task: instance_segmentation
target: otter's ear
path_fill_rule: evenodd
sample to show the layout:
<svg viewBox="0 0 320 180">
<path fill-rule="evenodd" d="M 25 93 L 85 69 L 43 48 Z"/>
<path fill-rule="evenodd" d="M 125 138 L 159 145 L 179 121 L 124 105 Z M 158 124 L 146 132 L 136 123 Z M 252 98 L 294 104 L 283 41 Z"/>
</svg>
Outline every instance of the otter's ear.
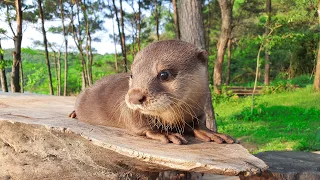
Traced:
<svg viewBox="0 0 320 180">
<path fill-rule="evenodd" d="M 197 58 L 204 64 L 207 65 L 208 61 L 208 55 L 207 51 L 200 49 L 198 52 Z"/>
</svg>

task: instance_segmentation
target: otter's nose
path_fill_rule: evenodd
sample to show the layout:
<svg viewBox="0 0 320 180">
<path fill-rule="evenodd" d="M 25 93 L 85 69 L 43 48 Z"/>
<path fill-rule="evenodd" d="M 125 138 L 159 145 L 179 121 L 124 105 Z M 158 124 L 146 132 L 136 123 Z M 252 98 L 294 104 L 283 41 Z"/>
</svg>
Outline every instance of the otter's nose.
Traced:
<svg viewBox="0 0 320 180">
<path fill-rule="evenodd" d="M 145 93 L 141 92 L 141 90 L 137 89 L 133 89 L 128 92 L 129 100 L 130 103 L 138 105 L 142 104 L 146 101 L 146 97 Z"/>
</svg>

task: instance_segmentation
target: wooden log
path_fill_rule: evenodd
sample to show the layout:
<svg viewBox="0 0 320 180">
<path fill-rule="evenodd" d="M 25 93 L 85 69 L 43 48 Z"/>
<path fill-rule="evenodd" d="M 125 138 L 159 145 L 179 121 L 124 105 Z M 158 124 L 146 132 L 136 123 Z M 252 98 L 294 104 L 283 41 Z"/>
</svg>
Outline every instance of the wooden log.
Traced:
<svg viewBox="0 0 320 180">
<path fill-rule="evenodd" d="M 49 133 L 58 133 L 56 140 L 51 142 L 52 149 L 46 150 L 55 153 L 56 158 L 64 153 L 62 148 L 53 149 L 56 146 L 62 146 L 58 144 L 65 141 L 72 142 L 70 138 L 76 135 L 77 141 L 90 145 L 86 150 L 92 152 L 99 147 L 99 152 L 103 151 L 105 155 L 97 159 L 91 157 L 84 157 L 84 159 L 89 158 L 94 165 L 99 162 L 118 163 L 118 159 L 111 156 L 121 156 L 122 162 L 125 166 L 145 172 L 147 171 L 158 172 L 166 170 L 175 170 L 216 174 L 233 176 L 242 175 L 248 176 L 260 173 L 267 169 L 267 165 L 261 160 L 252 155 L 244 148 L 239 144 L 217 144 L 213 142 L 199 142 L 192 137 L 188 137 L 190 142 L 188 145 L 163 144 L 157 141 L 151 140 L 144 137 L 134 136 L 121 129 L 90 125 L 67 117 L 69 113 L 73 110 L 75 99 L 74 97 L 61 97 L 4 93 L 0 93 L 0 141 L 2 140 L 4 145 L 17 144 L 11 146 L 31 147 L 25 151 L 29 151 L 32 155 L 32 151 L 37 154 L 36 150 L 43 147 L 37 147 L 42 145 L 45 146 L 46 142 L 38 143 L 35 148 L 33 142 L 38 142 L 37 138 L 41 139 L 41 134 L 49 139 L 53 137 L 43 135 Z M 33 136 L 37 136 L 35 140 L 24 142 L 19 140 L 12 142 L 15 132 L 11 131 L 30 133 L 25 135 L 31 140 Z M 74 161 L 73 157 L 75 152 L 68 152 L 70 157 L 69 161 Z M 0 160 L 0 166 L 2 169 L 7 165 L 2 163 L 6 163 Z M 39 136 L 32 133 L 36 131 L 41 132 Z M 0 177 L 2 172 L 0 169 Z"/>
</svg>

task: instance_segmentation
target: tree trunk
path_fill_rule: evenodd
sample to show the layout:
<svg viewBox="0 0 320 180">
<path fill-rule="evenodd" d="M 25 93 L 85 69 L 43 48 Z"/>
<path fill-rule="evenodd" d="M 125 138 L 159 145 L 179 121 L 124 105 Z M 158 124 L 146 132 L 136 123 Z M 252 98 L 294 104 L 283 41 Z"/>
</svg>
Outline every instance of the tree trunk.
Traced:
<svg viewBox="0 0 320 180">
<path fill-rule="evenodd" d="M 68 76 L 68 62 L 67 64 L 68 58 L 68 44 L 67 33 L 64 23 L 64 11 L 63 0 L 60 0 L 60 11 L 62 24 L 64 40 L 65 42 L 64 41 L 65 46 L 64 63 L 64 91 L 63 95 L 66 96 L 67 96 L 67 88 L 68 82 L 67 84 Z"/>
<path fill-rule="evenodd" d="M 23 64 L 21 60 L 19 67 L 20 75 L 20 88 L 21 86 L 20 92 L 23 93 L 24 93 L 24 77 Z"/>
<path fill-rule="evenodd" d="M 317 59 L 317 63 L 315 71 L 314 85 L 314 89 L 318 91 L 320 91 L 320 40 L 318 43 L 318 50 Z M 318 14 L 319 24 L 320 22 L 320 0 L 318 0 Z"/>
<path fill-rule="evenodd" d="M 179 5 L 178 9 L 181 40 L 191 43 L 192 43 L 199 47 L 205 50 L 204 28 L 201 10 L 201 1 L 199 0 L 192 0 L 188 1 L 184 0 L 180 0 L 178 4 Z M 217 131 L 217 127 L 214 115 L 214 112 L 212 104 L 212 99 L 210 90 L 208 85 L 207 90 L 207 94 L 208 94 L 206 103 L 204 108 L 206 115 L 206 127 L 211 130 L 216 132 Z M 208 77 L 209 76 L 205 77 L 208 81 Z"/>
<path fill-rule="evenodd" d="M 217 58 L 215 64 L 213 77 L 214 81 L 214 85 L 215 91 L 219 92 L 219 88 L 222 84 L 222 66 L 223 64 L 225 51 L 227 43 L 231 35 L 232 26 L 232 14 L 233 0 L 218 0 L 221 11 L 221 16 L 222 22 L 220 36 L 218 42 L 217 54 Z"/>
<path fill-rule="evenodd" d="M 176 38 L 179 39 L 180 39 L 180 34 L 179 23 L 178 19 L 179 19 L 178 15 L 177 4 L 176 0 L 172 0 L 174 15 L 174 20 L 175 28 Z"/>
<path fill-rule="evenodd" d="M 86 68 L 87 76 L 87 81 L 89 86 L 91 86 L 93 84 L 92 75 L 92 62 L 93 58 L 91 44 L 91 35 L 90 30 L 89 21 L 87 13 L 87 7 L 85 3 L 85 0 L 84 2 L 80 1 L 80 5 L 83 13 L 85 25 L 86 35 L 86 59 L 87 65 L 86 63 L 87 70 Z"/>
<path fill-rule="evenodd" d="M 226 85 L 229 85 L 230 83 L 230 75 L 231 61 L 231 54 L 232 40 L 233 39 L 229 38 L 227 47 L 228 49 L 228 59 L 227 74 L 226 81 Z"/>
<path fill-rule="evenodd" d="M 58 54 L 58 60 L 57 58 L 58 64 L 58 90 L 57 95 L 60 96 L 61 94 L 61 52 L 59 49 Z"/>
<path fill-rule="evenodd" d="M 54 95 L 53 87 L 52 82 L 52 78 L 50 65 L 48 49 L 46 33 L 44 25 L 44 20 L 43 11 L 41 3 L 41 0 L 38 0 L 38 4 L 39 14 L 41 20 L 42 28 L 43 39 L 45 50 L 46 61 L 48 72 L 49 87 L 50 95 Z"/>
<path fill-rule="evenodd" d="M 317 59 L 317 63 L 315 72 L 314 85 L 315 90 L 320 91 L 320 41 L 318 44 L 318 50 Z"/>
<path fill-rule="evenodd" d="M 133 13 L 133 19 L 130 21 L 131 23 L 132 34 L 131 32 L 132 44 L 131 42 L 132 51 L 131 49 L 132 59 L 136 58 L 135 57 L 136 51 L 136 43 L 137 37 L 138 21 L 138 15 L 136 11 L 135 10 L 134 4 L 134 0 L 132 0 L 132 3 L 130 5 L 132 9 Z"/>
<path fill-rule="evenodd" d="M 270 55 L 268 50 L 266 47 L 265 54 L 265 66 L 264 79 L 264 83 L 266 86 L 269 85 L 270 69 Z M 270 30 L 269 28 L 271 16 L 271 0 L 266 0 L 266 7 L 267 19 L 265 31 L 265 34 L 269 34 Z"/>
<path fill-rule="evenodd" d="M 123 51 L 122 52 L 124 60 L 124 64 L 125 72 L 128 72 L 126 51 L 125 33 L 124 30 L 124 17 L 122 5 L 122 0 L 120 0 L 120 17 L 122 34 L 121 38 L 123 49 L 122 47 Z"/>
<path fill-rule="evenodd" d="M 53 47 L 51 47 L 53 54 L 53 56 L 55 68 L 56 82 L 60 81 L 59 80 L 58 73 L 58 59 L 56 53 L 52 48 Z M 59 97 L 59 92 L 58 94 L 59 90 L 59 86 L 55 87 L 57 88 L 57 94 Z"/>
<path fill-rule="evenodd" d="M 112 0 L 114 9 L 115 11 L 116 19 L 118 27 L 118 31 L 120 38 L 122 54 L 124 63 L 125 72 L 129 71 L 127 69 L 127 62 L 126 53 L 124 32 L 120 32 L 122 27 L 122 31 L 124 31 L 123 17 L 122 6 L 122 0 L 120 0 L 120 7 L 121 21 L 121 25 L 120 22 L 118 15 L 118 11 L 117 8 L 115 4 L 115 0 Z"/>
<path fill-rule="evenodd" d="M 11 77 L 11 91 L 14 92 L 19 92 L 21 91 L 20 80 L 20 69 L 21 57 L 21 53 L 22 33 L 22 7 L 21 9 L 22 5 L 21 0 L 15 0 L 16 18 L 17 27 L 17 31 L 13 38 L 14 40 L 15 51 L 13 53 L 13 59 Z"/>
<path fill-rule="evenodd" d="M 90 32 L 89 33 L 88 35 L 89 39 L 88 37 L 89 45 L 89 63 L 88 61 L 89 66 L 88 70 L 89 78 L 89 85 L 92 85 L 93 83 L 92 70 L 93 60 L 92 45 L 92 40 Z"/>
<path fill-rule="evenodd" d="M 204 28 L 201 10 L 201 1 L 199 0 L 189 0 L 191 1 L 180 0 L 179 3 L 180 7 L 178 9 L 178 13 L 181 37 L 181 40 L 192 43 L 199 47 L 200 47 L 205 50 L 205 45 Z"/>
<path fill-rule="evenodd" d="M 160 38 L 159 31 L 159 17 L 160 19 L 159 15 L 158 6 L 158 1 L 156 0 L 154 0 L 154 5 L 155 11 L 154 9 L 154 14 L 156 25 L 156 32 L 157 40 L 158 42 Z"/>
<path fill-rule="evenodd" d="M 5 65 L 2 67 L 0 67 L 0 75 L 1 87 L 3 92 L 8 92 L 8 89 L 6 76 L 5 69 Z M 0 62 L 6 63 L 4 61 L 3 54 L 4 56 L 4 54 L 0 52 Z M 0 50 L 2 50 L 1 43 L 1 37 L 0 40 Z"/>
<path fill-rule="evenodd" d="M 134 59 L 136 53 L 135 46 L 136 42 L 135 41 L 136 37 L 136 33 L 134 32 L 136 28 L 134 26 L 135 24 L 132 23 L 131 25 L 133 25 L 131 26 L 132 30 L 132 44 L 131 42 L 132 46 L 132 50 L 131 55 L 132 53 L 132 59 Z"/>
<path fill-rule="evenodd" d="M 108 1 L 108 5 L 110 8 L 110 9 L 112 16 L 112 31 L 113 35 L 114 49 L 115 66 L 116 73 L 118 73 L 118 69 L 117 56 L 116 40 L 116 37 L 114 23 L 114 13 L 111 6 L 109 4 L 109 0 Z M 140 8 L 140 3 L 139 6 Z"/>
<path fill-rule="evenodd" d="M 207 26 L 204 27 L 205 31 L 205 38 L 206 48 L 207 52 L 210 52 L 210 29 L 212 28 L 210 22 L 210 10 L 211 12 L 210 7 L 210 1 L 207 6 L 208 8 L 207 22 Z"/>
<path fill-rule="evenodd" d="M 138 51 L 142 50 L 141 49 L 141 39 L 140 41 L 141 33 L 141 0 L 139 0 L 138 3 L 138 27 L 137 29 L 138 31 L 137 35 L 138 33 L 137 37 L 138 35 L 137 39 L 138 47 Z"/>
<path fill-rule="evenodd" d="M 71 18 L 72 30 L 73 38 L 78 50 L 79 50 L 79 54 L 81 67 L 82 73 L 81 71 L 82 79 L 82 90 L 84 90 L 88 85 L 88 77 L 86 65 L 86 62 L 84 58 L 83 44 L 83 40 L 81 28 L 80 26 L 81 26 L 79 4 L 76 4 L 77 9 L 77 13 L 76 15 L 78 23 L 78 28 L 76 29 L 75 25 L 74 24 L 74 15 L 72 6 L 71 9 L 71 14 L 72 12 Z M 75 31 L 77 30 L 77 32 Z"/>
<path fill-rule="evenodd" d="M 1 87 L 3 92 L 8 92 L 7 82 L 6 77 L 5 69 L 0 69 L 0 75 Z"/>
</svg>

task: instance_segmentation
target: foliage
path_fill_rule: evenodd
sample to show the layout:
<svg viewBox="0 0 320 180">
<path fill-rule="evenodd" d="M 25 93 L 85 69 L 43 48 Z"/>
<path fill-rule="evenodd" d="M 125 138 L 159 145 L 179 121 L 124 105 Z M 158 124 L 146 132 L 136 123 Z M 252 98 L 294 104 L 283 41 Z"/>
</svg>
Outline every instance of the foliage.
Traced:
<svg viewBox="0 0 320 180">
<path fill-rule="evenodd" d="M 215 109 L 219 130 L 232 135 L 235 137 L 242 139 L 245 145 L 250 144 L 255 146 L 250 151 L 255 153 L 264 151 L 275 150 L 312 150 L 312 148 L 315 144 L 315 135 L 318 128 L 319 128 L 320 108 L 319 104 L 320 100 L 320 94 L 313 92 L 311 86 L 306 87 L 308 88 L 299 89 L 295 91 L 276 94 L 259 96 L 256 99 L 257 106 L 251 115 L 251 97 L 245 98 L 240 98 L 234 101 L 223 102 L 215 106 Z"/>
</svg>

